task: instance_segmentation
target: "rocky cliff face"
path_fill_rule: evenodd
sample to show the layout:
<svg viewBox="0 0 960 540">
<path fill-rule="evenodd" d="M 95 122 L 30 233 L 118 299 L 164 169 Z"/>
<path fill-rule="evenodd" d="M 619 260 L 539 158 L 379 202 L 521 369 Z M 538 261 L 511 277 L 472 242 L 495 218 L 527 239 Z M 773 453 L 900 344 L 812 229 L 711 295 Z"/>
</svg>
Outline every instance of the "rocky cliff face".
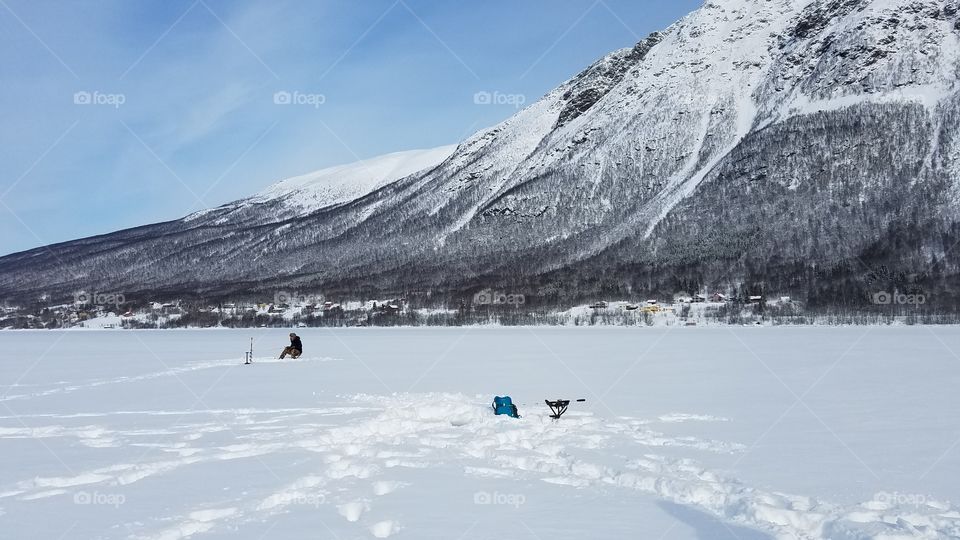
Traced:
<svg viewBox="0 0 960 540">
<path fill-rule="evenodd" d="M 284 213 L 279 198 L 256 197 L 181 220 L 43 248 L 0 258 L 0 296 L 86 289 L 215 293 L 302 286 L 336 290 L 464 289 L 482 284 L 527 287 L 532 293 L 576 295 L 625 288 L 717 287 L 748 281 L 829 300 L 853 280 L 896 275 L 949 294 L 949 280 L 957 276 L 958 159 L 960 15 L 956 0 L 713 0 L 664 31 L 602 59 L 504 123 L 471 136 L 441 162 L 404 177 L 373 183 L 372 191 L 303 212 Z"/>
</svg>

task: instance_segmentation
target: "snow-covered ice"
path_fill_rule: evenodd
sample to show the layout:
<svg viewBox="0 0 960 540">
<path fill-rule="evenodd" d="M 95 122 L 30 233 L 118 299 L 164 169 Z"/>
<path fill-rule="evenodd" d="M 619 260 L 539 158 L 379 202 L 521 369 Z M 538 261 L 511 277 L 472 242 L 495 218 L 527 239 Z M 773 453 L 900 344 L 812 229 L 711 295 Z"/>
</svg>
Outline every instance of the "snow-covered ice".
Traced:
<svg viewBox="0 0 960 540">
<path fill-rule="evenodd" d="M 302 329 L 305 358 L 279 361 L 272 356 L 284 345 L 286 330 L 83 331 L 0 332 L 0 538 L 70 539 L 297 538 L 591 539 L 960 538 L 960 423 L 955 419 L 960 401 L 960 329 L 947 327 L 719 328 L 574 328 Z M 511 394 L 523 418 L 494 417 L 488 407 L 492 396 Z M 551 420 L 543 399 L 585 398 L 558 421 Z M 250 337 L 255 338 L 256 363 L 241 365 Z"/>
</svg>

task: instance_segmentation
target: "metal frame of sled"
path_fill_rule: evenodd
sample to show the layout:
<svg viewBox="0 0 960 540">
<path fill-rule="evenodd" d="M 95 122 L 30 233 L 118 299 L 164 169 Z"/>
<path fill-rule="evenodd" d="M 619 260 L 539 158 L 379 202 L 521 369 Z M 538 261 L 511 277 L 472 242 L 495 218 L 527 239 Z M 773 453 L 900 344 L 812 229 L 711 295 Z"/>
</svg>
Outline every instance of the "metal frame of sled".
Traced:
<svg viewBox="0 0 960 540">
<path fill-rule="evenodd" d="M 571 400 L 545 400 L 545 402 L 553 414 L 549 415 L 551 419 L 558 420 L 566 412 Z M 585 402 L 585 399 L 577 399 L 576 402 Z"/>
</svg>

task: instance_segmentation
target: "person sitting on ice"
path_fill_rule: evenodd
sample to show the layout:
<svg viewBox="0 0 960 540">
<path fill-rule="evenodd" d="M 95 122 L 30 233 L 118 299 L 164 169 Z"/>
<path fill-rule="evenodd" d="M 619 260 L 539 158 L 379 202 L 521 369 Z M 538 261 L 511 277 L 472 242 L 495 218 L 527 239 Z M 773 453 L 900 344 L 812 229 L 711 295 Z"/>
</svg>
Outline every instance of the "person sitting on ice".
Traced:
<svg viewBox="0 0 960 540">
<path fill-rule="evenodd" d="M 279 358 L 283 360 L 288 353 L 293 359 L 297 359 L 302 354 L 303 348 L 301 338 L 292 332 L 289 334 L 291 345 L 283 350 Z"/>
</svg>

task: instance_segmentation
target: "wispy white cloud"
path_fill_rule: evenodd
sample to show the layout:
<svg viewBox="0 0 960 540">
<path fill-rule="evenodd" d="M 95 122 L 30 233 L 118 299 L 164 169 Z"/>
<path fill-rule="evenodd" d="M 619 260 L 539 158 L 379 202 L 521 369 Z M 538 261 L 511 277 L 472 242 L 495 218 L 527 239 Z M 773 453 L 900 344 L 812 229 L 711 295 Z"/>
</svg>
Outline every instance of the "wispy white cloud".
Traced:
<svg viewBox="0 0 960 540">
<path fill-rule="evenodd" d="M 600 55 L 633 42 L 634 36 L 660 28 L 700 4 L 700 0 L 604 0 L 617 17 L 605 9 L 595 9 L 521 80 L 519 76 L 585 11 L 577 0 L 490 0 L 480 8 L 462 3 L 404 0 L 409 7 L 383 12 L 396 0 L 251 0 L 247 2 L 207 0 L 185 13 L 195 0 L 145 3 L 122 0 L 84 0 L 57 4 L 27 0 L 3 0 L 17 16 L 0 7 L 0 191 L 33 167 L 9 194 L 9 200 L 44 241 L 53 242 L 183 215 L 195 203 L 171 172 L 201 194 L 229 169 L 228 173 L 205 198 L 213 205 L 257 191 L 268 183 L 330 165 L 398 150 L 454 143 L 470 126 L 487 126 L 514 113 L 513 108 L 475 107 L 471 98 L 478 90 L 499 90 L 535 98 Z M 74 106 L 71 95 L 79 90 L 123 93 L 127 101 L 119 108 Z M 323 93 L 327 102 L 320 108 L 275 105 L 271 98 L 277 90 Z M 0 241 L 0 253 L 37 245 L 37 238 L 7 233 Z M 34 167 L 33 163 L 68 126 L 78 121 L 76 128 Z M 151 151 L 134 139 L 123 124 L 134 130 Z M 17 223 L 0 213 L 0 226 Z"/>
</svg>

